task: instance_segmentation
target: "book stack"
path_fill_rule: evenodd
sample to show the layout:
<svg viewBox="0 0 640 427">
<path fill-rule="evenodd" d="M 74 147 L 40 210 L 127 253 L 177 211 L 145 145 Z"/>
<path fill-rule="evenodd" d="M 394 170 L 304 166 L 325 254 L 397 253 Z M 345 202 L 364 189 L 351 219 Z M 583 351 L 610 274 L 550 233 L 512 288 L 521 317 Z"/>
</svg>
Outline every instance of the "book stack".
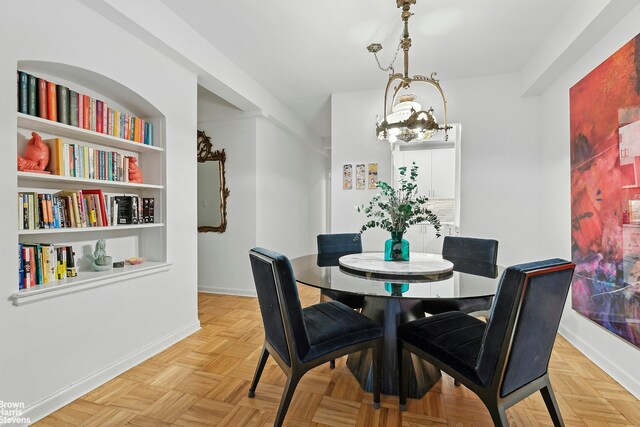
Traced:
<svg viewBox="0 0 640 427">
<path fill-rule="evenodd" d="M 53 194 L 48 193 L 26 192 L 18 193 L 18 228 L 22 230 L 74 228 L 104 227 L 122 224 L 133 224 L 154 223 L 155 198 L 142 198 L 136 195 L 130 195 L 114 196 L 103 194 L 102 190 L 89 190 L 64 191 Z"/>
<path fill-rule="evenodd" d="M 153 125 L 140 118 L 110 108 L 106 102 L 72 90 L 63 85 L 52 82 L 18 70 L 17 75 L 18 96 L 17 101 L 17 111 L 26 114 L 109 135 L 131 141 L 153 145 Z"/>
<path fill-rule="evenodd" d="M 103 180 L 123 182 L 129 182 L 128 169 L 129 171 L 129 157 L 115 151 L 106 151 L 78 144 L 66 143 L 60 138 L 54 138 L 42 141 L 50 147 L 50 159 L 47 170 L 56 175 L 72 177 Z"/>
<path fill-rule="evenodd" d="M 40 285 L 50 283 L 54 281 L 76 276 L 75 259 L 75 255 L 72 246 L 58 245 L 54 245 L 50 243 L 18 243 L 19 277 L 19 289 L 27 289 Z"/>
</svg>

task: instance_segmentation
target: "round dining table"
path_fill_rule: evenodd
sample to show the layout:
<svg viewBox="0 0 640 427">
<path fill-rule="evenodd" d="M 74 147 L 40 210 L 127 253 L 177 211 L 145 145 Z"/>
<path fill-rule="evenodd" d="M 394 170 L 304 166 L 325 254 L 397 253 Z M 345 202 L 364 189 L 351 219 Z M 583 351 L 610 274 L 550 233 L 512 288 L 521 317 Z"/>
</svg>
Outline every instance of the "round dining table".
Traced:
<svg viewBox="0 0 640 427">
<path fill-rule="evenodd" d="M 454 264 L 451 271 L 417 275 L 402 275 L 402 268 L 395 265 L 393 274 L 360 271 L 355 269 L 340 266 L 340 256 L 314 254 L 291 259 L 291 265 L 297 282 L 352 299 L 362 298 L 362 314 L 378 322 L 384 328 L 384 339 L 382 393 L 392 395 L 398 395 L 398 362 L 396 328 L 401 324 L 425 317 L 423 301 L 491 297 L 495 295 L 503 268 L 498 265 L 479 263 L 466 259 L 446 258 Z M 417 358 L 412 358 L 409 369 L 409 378 L 408 397 L 421 398 L 441 377 L 441 372 L 432 365 Z M 348 356 L 347 366 L 365 391 L 372 391 L 372 352 L 359 352 Z M 435 259 L 442 259 L 441 255 L 429 254 Z"/>
</svg>

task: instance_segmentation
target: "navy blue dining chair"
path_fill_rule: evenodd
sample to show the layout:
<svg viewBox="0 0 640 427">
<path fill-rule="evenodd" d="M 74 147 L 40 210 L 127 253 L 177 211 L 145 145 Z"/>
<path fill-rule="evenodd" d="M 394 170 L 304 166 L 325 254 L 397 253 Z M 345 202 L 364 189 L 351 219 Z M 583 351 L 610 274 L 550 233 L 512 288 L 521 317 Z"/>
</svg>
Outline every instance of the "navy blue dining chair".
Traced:
<svg viewBox="0 0 640 427">
<path fill-rule="evenodd" d="M 485 264 L 491 266 L 496 265 L 498 249 L 498 241 L 491 239 L 483 239 L 466 237 L 450 236 L 445 236 L 443 243 L 442 257 L 456 264 L 466 262 L 479 263 L 475 265 Z M 437 314 L 449 311 L 459 311 L 467 313 L 484 312 L 490 309 L 493 297 L 478 297 L 476 298 L 450 299 L 423 301 L 423 310 L 430 314 Z"/>
<path fill-rule="evenodd" d="M 400 409 L 405 410 L 408 378 L 409 355 L 413 354 L 427 361 L 462 383 L 479 396 L 487 408 L 496 426 L 507 426 L 506 409 L 539 390 L 555 426 L 562 426 L 563 422 L 548 375 L 548 366 L 553 346 L 574 270 L 576 265 L 560 258 L 508 267 L 503 273 L 492 308 L 492 315 L 488 323 L 462 312 L 446 312 L 410 322 L 400 326 L 397 331 L 400 366 Z"/>
<path fill-rule="evenodd" d="M 287 380 L 277 413 L 274 426 L 281 426 L 283 422 L 297 384 L 307 371 L 331 360 L 356 352 L 369 350 L 373 351 L 372 375 L 373 385 L 373 407 L 379 409 L 382 360 L 382 327 L 372 320 L 337 301 L 333 301 L 316 304 L 302 309 L 291 264 L 286 256 L 261 248 L 253 248 L 249 255 L 265 332 L 265 339 L 262 351 L 248 395 L 251 398 L 255 396 L 255 390 L 270 354 L 286 375 Z"/>
<path fill-rule="evenodd" d="M 340 256 L 358 253 L 362 253 L 362 242 L 360 233 L 338 233 L 336 234 L 321 234 L 317 236 L 318 263 L 322 264 L 324 260 L 328 260 L 327 265 L 337 265 L 337 260 Z M 354 309 L 362 309 L 365 297 L 325 289 L 321 289 L 321 300 L 329 299 L 341 302 L 346 305 Z"/>
</svg>

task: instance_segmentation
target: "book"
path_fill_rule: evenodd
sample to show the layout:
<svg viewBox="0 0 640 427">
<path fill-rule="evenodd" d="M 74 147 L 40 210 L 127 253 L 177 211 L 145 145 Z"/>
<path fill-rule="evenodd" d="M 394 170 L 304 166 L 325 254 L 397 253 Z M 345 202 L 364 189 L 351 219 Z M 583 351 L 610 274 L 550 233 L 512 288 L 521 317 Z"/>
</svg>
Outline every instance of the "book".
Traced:
<svg viewBox="0 0 640 427">
<path fill-rule="evenodd" d="M 73 250 L 72 246 L 66 246 L 66 273 L 67 277 L 76 277 L 77 275 L 76 267 L 75 262 L 75 253 Z"/>
<path fill-rule="evenodd" d="M 47 144 L 50 150 L 50 158 L 49 163 L 46 170 L 51 172 L 56 175 L 65 175 L 64 159 L 63 144 L 62 139 L 58 138 L 54 138 L 52 139 L 43 140 L 44 143 Z"/>
<path fill-rule="evenodd" d="M 66 254 L 67 253 L 66 246 L 56 246 L 55 248 L 57 260 L 57 266 L 56 275 L 57 280 L 61 280 L 66 278 L 67 273 L 67 269 Z"/>
<path fill-rule="evenodd" d="M 18 91 L 19 97 L 19 112 L 21 113 L 28 114 L 28 74 L 22 71 L 18 71 L 19 79 Z"/>
<path fill-rule="evenodd" d="M 57 85 L 56 89 L 57 93 L 57 115 L 58 113 L 57 121 L 64 124 L 69 124 L 70 114 L 70 102 L 69 89 L 65 86 Z"/>
<path fill-rule="evenodd" d="M 32 269 L 32 263 L 31 256 L 32 248 L 26 247 L 22 244 L 20 244 L 22 248 L 23 269 L 23 273 L 22 288 L 25 289 L 32 287 L 32 272 L 35 268 Z"/>
<path fill-rule="evenodd" d="M 96 103 L 95 112 L 95 129 L 91 129 L 97 131 L 95 132 L 103 133 L 103 120 L 102 122 L 103 114 L 103 102 L 100 100 L 96 100 L 95 103 Z"/>
<path fill-rule="evenodd" d="M 30 257 L 32 262 L 31 264 L 32 268 L 31 272 L 33 273 L 32 282 L 33 287 L 37 284 L 42 284 L 43 271 L 42 268 L 41 245 L 37 243 L 23 243 L 24 247 L 30 248 Z"/>
<path fill-rule="evenodd" d="M 117 211 L 116 216 L 117 220 L 117 224 L 132 224 L 132 202 L 130 196 L 117 196 L 113 198 L 117 204 Z"/>
<path fill-rule="evenodd" d="M 39 117 L 44 119 L 48 119 L 48 106 L 47 99 L 48 101 L 47 90 L 47 81 L 38 77 L 37 81 L 38 93 L 37 97 L 38 101 L 38 107 L 37 112 Z"/>
<path fill-rule="evenodd" d="M 97 100 L 94 98 L 90 98 L 90 109 L 89 113 L 90 123 L 89 129 L 92 131 L 96 131 L 97 121 L 96 122 L 97 106 Z"/>
<path fill-rule="evenodd" d="M 57 112 L 58 108 L 57 93 L 56 84 L 52 82 L 47 82 L 47 95 L 48 115 L 48 119 L 54 121 L 58 121 L 58 116 Z"/>
<path fill-rule="evenodd" d="M 79 110 L 78 97 L 78 93 L 72 90 L 69 90 L 69 124 L 72 126 L 78 127 L 79 123 L 79 116 L 78 118 Z"/>
<path fill-rule="evenodd" d="M 114 110 L 111 108 L 107 108 L 107 134 L 109 135 L 113 135 L 114 133 Z"/>
<path fill-rule="evenodd" d="M 78 105 L 78 115 L 77 126 L 81 128 L 85 128 L 84 125 L 84 95 L 77 93 Z"/>
<path fill-rule="evenodd" d="M 37 80 L 35 76 L 28 74 L 28 114 L 33 116 L 37 116 L 37 90 L 38 92 L 37 84 Z"/>
<path fill-rule="evenodd" d="M 86 129 L 91 129 L 90 120 L 91 122 L 91 99 L 90 97 L 86 95 L 82 95 L 83 99 L 83 117 L 84 121 L 83 128 Z"/>
<path fill-rule="evenodd" d="M 23 251 L 23 247 L 22 243 L 18 243 L 18 288 L 20 289 L 24 289 L 24 266 Z"/>
<path fill-rule="evenodd" d="M 106 102 L 102 101 L 103 106 L 102 107 L 102 133 L 108 134 L 108 106 Z"/>
</svg>

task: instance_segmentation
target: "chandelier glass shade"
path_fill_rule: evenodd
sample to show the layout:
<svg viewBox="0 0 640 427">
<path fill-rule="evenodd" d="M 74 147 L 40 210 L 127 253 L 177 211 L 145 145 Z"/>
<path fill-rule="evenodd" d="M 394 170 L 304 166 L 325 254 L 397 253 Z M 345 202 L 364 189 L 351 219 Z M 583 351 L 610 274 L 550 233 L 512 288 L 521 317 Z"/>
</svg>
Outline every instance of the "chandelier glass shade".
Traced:
<svg viewBox="0 0 640 427">
<path fill-rule="evenodd" d="M 408 29 L 408 21 L 411 15 L 410 7 L 417 0 L 396 0 L 397 7 L 402 9 L 402 20 L 404 24 L 403 34 L 397 50 L 403 49 L 404 55 L 404 73 L 394 73 L 393 64 L 386 68 L 382 68 L 376 54 L 383 48 L 380 44 L 370 44 L 367 49 L 374 54 L 380 68 L 385 71 L 391 70 L 385 91 L 383 117 L 377 121 L 376 126 L 377 139 L 387 141 L 392 144 L 399 142 L 418 142 L 428 140 L 438 131 L 444 131 L 444 140 L 448 139 L 448 130 L 452 128 L 447 123 L 446 98 L 434 72 L 428 77 L 420 75 L 409 76 L 409 49 L 411 45 L 411 40 Z M 433 107 L 423 110 L 421 105 L 417 101 L 415 95 L 405 93 L 413 84 L 423 84 L 432 87 L 441 96 L 443 111 L 443 125 L 438 124 L 435 116 Z"/>
</svg>

